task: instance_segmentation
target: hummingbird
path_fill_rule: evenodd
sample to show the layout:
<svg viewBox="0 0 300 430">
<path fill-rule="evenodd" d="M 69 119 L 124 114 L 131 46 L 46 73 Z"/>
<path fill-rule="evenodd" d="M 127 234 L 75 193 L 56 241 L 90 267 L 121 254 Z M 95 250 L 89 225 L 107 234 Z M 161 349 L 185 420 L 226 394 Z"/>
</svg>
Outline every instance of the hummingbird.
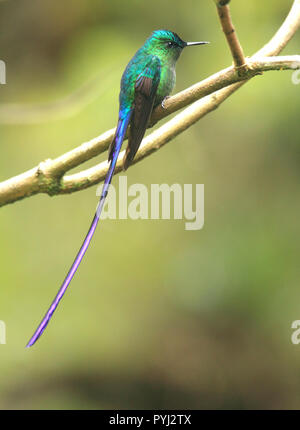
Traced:
<svg viewBox="0 0 300 430">
<path fill-rule="evenodd" d="M 37 341 L 44 331 L 77 270 L 88 247 L 96 229 L 112 178 L 123 141 L 128 130 L 128 143 L 123 162 L 123 169 L 126 170 L 132 162 L 140 145 L 146 131 L 152 111 L 157 106 L 162 104 L 172 91 L 175 85 L 176 77 L 175 66 L 184 48 L 191 46 L 204 45 L 210 42 L 184 42 L 174 31 L 164 30 L 155 30 L 148 38 L 144 44 L 135 54 L 128 64 L 122 76 L 119 97 L 119 113 L 116 131 L 108 152 L 109 167 L 95 214 L 87 234 L 77 255 L 57 294 L 41 322 L 26 346 L 30 347 Z"/>
</svg>

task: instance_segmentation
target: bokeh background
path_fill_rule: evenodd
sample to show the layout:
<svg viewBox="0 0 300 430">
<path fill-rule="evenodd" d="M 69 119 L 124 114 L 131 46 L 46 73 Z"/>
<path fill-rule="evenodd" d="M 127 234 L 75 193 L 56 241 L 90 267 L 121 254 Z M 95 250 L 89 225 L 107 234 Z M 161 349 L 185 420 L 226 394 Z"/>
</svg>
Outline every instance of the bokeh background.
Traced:
<svg viewBox="0 0 300 430">
<path fill-rule="evenodd" d="M 269 72 L 252 80 L 218 109 L 156 153 L 127 170 L 128 183 L 205 184 L 205 227 L 199 231 L 185 231 L 183 220 L 107 220 L 102 223 L 80 269 L 45 334 L 33 349 L 25 349 L 25 345 L 57 291 L 87 230 L 96 205 L 96 187 L 68 196 L 52 197 L 40 195 L 0 208 L 1 260 L 0 319 L 6 323 L 7 344 L 0 346 L 0 408 L 16 409 L 189 408 L 300 408 L 300 346 L 291 343 L 292 321 L 300 319 L 300 223 L 300 162 L 299 129 L 300 87 L 292 84 L 292 72 Z M 46 158 L 54 158 L 116 125 L 120 76 L 127 62 L 153 29 L 170 28 L 187 40 L 211 40 L 211 46 L 191 49 L 183 53 L 177 68 L 177 90 L 183 89 L 232 63 L 212 1 L 173 0 L 144 2 L 136 0 L 9 0 L 0 2 L 0 58 L 7 63 L 7 85 L 0 85 L 1 181 L 33 167 Z M 232 3 L 232 14 L 246 54 L 250 55 L 270 39 L 287 14 L 293 1 L 276 0 Z M 299 33 L 285 50 L 285 54 L 299 54 Z M 80 168 L 99 163 L 100 157 Z"/>
</svg>

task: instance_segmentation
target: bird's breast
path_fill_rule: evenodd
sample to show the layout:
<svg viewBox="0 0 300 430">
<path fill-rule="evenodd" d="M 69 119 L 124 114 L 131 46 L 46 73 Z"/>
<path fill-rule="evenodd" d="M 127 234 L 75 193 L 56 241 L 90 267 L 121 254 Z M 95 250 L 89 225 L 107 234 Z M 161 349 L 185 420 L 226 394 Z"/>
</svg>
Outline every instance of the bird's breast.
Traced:
<svg viewBox="0 0 300 430">
<path fill-rule="evenodd" d="M 163 99 L 171 93 L 175 85 L 176 81 L 176 76 L 175 67 L 169 66 L 162 66 L 161 71 L 160 82 L 157 90 L 157 94 L 155 100 L 155 105 L 157 105 L 161 103 Z"/>
</svg>

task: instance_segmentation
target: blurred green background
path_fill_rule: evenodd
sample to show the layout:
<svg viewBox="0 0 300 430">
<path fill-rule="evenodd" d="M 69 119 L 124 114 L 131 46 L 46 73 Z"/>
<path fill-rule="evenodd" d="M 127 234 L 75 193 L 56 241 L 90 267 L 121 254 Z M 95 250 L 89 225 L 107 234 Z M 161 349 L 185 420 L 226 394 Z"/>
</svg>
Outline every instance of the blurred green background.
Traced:
<svg viewBox="0 0 300 430">
<path fill-rule="evenodd" d="M 32 349 L 25 349 L 25 345 L 57 291 L 87 230 L 96 205 L 96 187 L 69 196 L 55 197 L 40 195 L 3 207 L 0 212 L 1 258 L 0 318 L 7 324 L 7 345 L 0 345 L 0 408 L 16 409 L 85 408 L 300 408 L 300 346 L 291 343 L 292 322 L 300 318 L 300 224 L 300 159 L 299 130 L 300 86 L 292 85 L 292 72 L 269 72 L 252 80 L 218 109 L 158 152 L 127 170 L 128 183 L 205 184 L 205 227 L 199 231 L 185 231 L 183 221 L 107 220 L 103 222 L 72 285 L 44 335 Z M 149 2 L 116 0 L 8 0 L 0 3 L 0 58 L 7 63 L 7 85 L 1 85 L 0 116 L 1 149 L 0 178 L 4 180 L 31 168 L 44 159 L 56 157 L 116 125 L 120 76 L 129 59 L 154 29 L 169 28 L 186 40 L 211 40 L 210 47 L 190 49 L 184 52 L 177 66 L 177 91 L 185 88 L 232 63 L 212 1 L 153 0 Z M 263 2 L 257 0 L 246 2 L 232 1 L 232 14 L 246 54 L 251 55 L 271 38 L 287 14 L 293 1 L 274 0 Z M 285 54 L 299 54 L 299 33 L 285 50 Z M 80 168 L 99 163 L 100 157 Z M 75 93 L 71 102 L 65 97 Z M 87 83 L 83 92 L 75 92 Z"/>
</svg>

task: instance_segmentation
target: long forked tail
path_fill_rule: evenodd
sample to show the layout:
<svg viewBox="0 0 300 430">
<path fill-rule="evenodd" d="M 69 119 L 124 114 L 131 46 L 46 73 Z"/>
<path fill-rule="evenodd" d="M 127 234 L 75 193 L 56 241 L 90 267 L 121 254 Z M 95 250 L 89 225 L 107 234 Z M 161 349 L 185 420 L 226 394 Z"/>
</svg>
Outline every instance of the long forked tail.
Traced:
<svg viewBox="0 0 300 430">
<path fill-rule="evenodd" d="M 108 172 L 105 179 L 104 184 L 96 212 L 93 219 L 90 227 L 81 247 L 67 275 L 56 296 L 41 322 L 26 346 L 26 347 L 30 347 L 37 341 L 44 331 L 50 320 L 59 303 L 66 291 L 74 275 L 77 270 L 95 232 L 108 191 L 109 186 L 111 182 L 120 150 L 124 139 L 131 115 L 131 111 L 127 113 L 124 119 L 120 119 L 118 125 L 114 141 L 114 145 L 112 153 L 110 157 L 110 164 Z"/>
</svg>

